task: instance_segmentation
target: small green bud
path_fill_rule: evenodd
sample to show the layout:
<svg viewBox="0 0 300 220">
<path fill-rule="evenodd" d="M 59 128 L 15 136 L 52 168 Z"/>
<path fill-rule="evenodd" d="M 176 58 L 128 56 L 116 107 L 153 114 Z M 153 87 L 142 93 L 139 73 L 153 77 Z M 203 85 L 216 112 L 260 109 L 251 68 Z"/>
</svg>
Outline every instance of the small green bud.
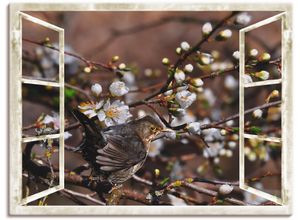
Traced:
<svg viewBox="0 0 300 220">
<path fill-rule="evenodd" d="M 215 39 L 218 41 L 222 41 L 226 40 L 232 36 L 232 31 L 230 29 L 226 29 L 220 32 L 219 33 L 216 37 Z"/>
<path fill-rule="evenodd" d="M 261 54 L 260 58 L 259 56 L 259 61 L 264 62 L 266 62 L 270 60 L 271 59 L 271 55 L 270 54 L 265 52 L 266 53 Z"/>
<path fill-rule="evenodd" d="M 113 63 L 118 61 L 119 60 L 119 56 L 115 55 L 116 56 L 113 56 L 111 60 Z"/>
<path fill-rule="evenodd" d="M 169 65 L 170 63 L 169 59 L 165 57 L 165 58 L 162 59 L 162 63 L 165 65 Z"/>
<path fill-rule="evenodd" d="M 159 177 L 160 173 L 160 170 L 159 169 L 155 169 L 154 171 L 156 178 Z"/>
<path fill-rule="evenodd" d="M 177 47 L 176 50 L 176 54 L 180 55 L 182 53 L 182 49 L 179 47 Z"/>
</svg>

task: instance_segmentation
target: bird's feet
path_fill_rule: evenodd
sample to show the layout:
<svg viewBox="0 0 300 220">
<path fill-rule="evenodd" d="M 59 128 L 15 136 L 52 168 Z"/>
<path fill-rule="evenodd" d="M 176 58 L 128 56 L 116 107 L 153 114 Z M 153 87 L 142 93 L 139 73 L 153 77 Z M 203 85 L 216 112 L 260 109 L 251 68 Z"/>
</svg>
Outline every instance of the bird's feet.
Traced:
<svg viewBox="0 0 300 220">
<path fill-rule="evenodd" d="M 118 190 L 123 187 L 123 184 L 118 184 L 120 185 L 114 185 L 109 192 L 109 193 L 113 193 L 111 192 Z"/>
</svg>

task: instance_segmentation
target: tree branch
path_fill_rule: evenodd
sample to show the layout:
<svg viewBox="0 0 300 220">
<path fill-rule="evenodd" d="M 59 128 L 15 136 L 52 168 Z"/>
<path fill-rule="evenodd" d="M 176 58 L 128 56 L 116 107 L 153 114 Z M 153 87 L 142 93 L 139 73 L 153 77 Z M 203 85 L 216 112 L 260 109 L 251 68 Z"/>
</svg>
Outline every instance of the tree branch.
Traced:
<svg viewBox="0 0 300 220">
<path fill-rule="evenodd" d="M 81 56 L 67 51 L 64 51 L 64 54 L 67 55 L 71 56 L 83 62 L 88 66 L 96 66 L 100 67 L 105 70 L 110 71 L 114 71 L 114 69 L 113 67 L 103 63 L 92 61 L 88 60 Z M 23 38 L 22 40 L 29 43 L 41 46 L 57 51 L 59 51 L 59 49 L 53 46 L 47 45 L 42 42 L 37 42 L 29 39 Z"/>
</svg>

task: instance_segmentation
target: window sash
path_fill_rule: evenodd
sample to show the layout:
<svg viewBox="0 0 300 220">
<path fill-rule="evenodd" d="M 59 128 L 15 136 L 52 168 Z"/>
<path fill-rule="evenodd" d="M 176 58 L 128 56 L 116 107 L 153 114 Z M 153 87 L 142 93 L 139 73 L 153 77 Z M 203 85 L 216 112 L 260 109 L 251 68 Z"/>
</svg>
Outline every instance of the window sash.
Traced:
<svg viewBox="0 0 300 220">
<path fill-rule="evenodd" d="M 22 84 L 26 84 L 46 86 L 50 86 L 59 88 L 59 120 L 60 128 L 58 134 L 52 134 L 39 136 L 35 136 L 23 138 L 21 140 L 22 143 L 26 143 L 35 141 L 51 139 L 59 139 L 59 184 L 55 186 L 29 196 L 22 199 L 22 169 L 20 172 L 21 175 L 18 175 L 19 181 L 17 182 L 21 183 L 20 190 L 18 194 L 18 203 L 21 205 L 26 205 L 26 204 L 56 192 L 64 188 L 64 29 L 34 17 L 22 12 L 18 12 L 19 17 L 18 22 L 19 22 L 18 37 L 20 47 L 19 48 L 19 59 L 20 61 L 19 74 L 21 86 L 20 91 L 22 88 Z M 22 20 L 25 19 L 34 23 L 58 32 L 59 36 L 59 73 L 58 71 L 59 78 L 58 82 L 53 82 L 41 79 L 30 79 L 23 77 L 22 72 Z M 22 111 L 22 101 L 21 90 L 19 94 L 20 106 L 20 111 Z M 19 121 L 22 125 L 22 114 L 19 114 Z M 19 146 L 21 149 L 21 142 Z M 22 132 L 20 128 L 20 132 Z"/>
<path fill-rule="evenodd" d="M 284 123 L 287 118 L 285 112 L 287 108 L 287 94 L 285 82 L 288 73 L 286 67 L 287 43 L 289 39 L 287 33 L 289 30 L 287 27 L 286 12 L 284 12 L 251 25 L 244 28 L 239 31 L 239 49 L 240 53 L 239 68 L 240 77 L 239 90 L 239 144 L 240 148 L 239 171 L 239 185 L 241 189 L 281 205 L 286 205 L 288 201 L 288 185 L 286 180 L 287 172 L 286 168 L 287 164 L 287 146 L 285 141 L 286 139 L 286 130 L 284 127 Z M 282 70 L 281 79 L 268 80 L 250 83 L 244 83 L 245 69 L 245 36 L 247 32 L 271 23 L 278 21 L 281 20 L 281 54 L 281 62 Z M 255 87 L 260 86 L 275 85 L 280 83 L 282 87 L 281 108 L 281 127 L 282 133 L 281 138 L 260 136 L 261 135 L 254 135 L 245 133 L 244 128 L 244 113 L 245 101 L 244 92 L 245 88 Z M 281 143 L 282 154 L 281 161 L 281 198 L 249 186 L 245 184 L 245 160 L 244 145 L 245 139 L 257 139 L 265 141 Z"/>
</svg>

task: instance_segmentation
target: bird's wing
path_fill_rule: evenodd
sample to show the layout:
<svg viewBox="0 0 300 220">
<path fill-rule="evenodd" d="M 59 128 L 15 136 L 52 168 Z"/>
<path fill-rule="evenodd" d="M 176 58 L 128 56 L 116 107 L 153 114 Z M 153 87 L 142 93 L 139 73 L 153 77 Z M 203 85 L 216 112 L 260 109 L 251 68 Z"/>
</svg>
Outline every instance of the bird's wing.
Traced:
<svg viewBox="0 0 300 220">
<path fill-rule="evenodd" d="M 97 162 L 100 166 L 100 169 L 104 171 L 116 171 L 129 168 L 137 164 L 142 161 L 146 158 L 147 151 L 146 150 L 143 142 L 138 136 L 134 135 L 124 136 L 114 134 L 116 135 L 111 135 L 107 136 L 108 144 L 104 148 L 97 151 L 98 155 L 96 158 Z"/>
</svg>

